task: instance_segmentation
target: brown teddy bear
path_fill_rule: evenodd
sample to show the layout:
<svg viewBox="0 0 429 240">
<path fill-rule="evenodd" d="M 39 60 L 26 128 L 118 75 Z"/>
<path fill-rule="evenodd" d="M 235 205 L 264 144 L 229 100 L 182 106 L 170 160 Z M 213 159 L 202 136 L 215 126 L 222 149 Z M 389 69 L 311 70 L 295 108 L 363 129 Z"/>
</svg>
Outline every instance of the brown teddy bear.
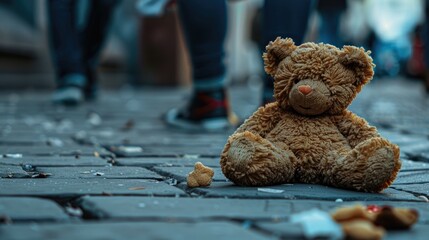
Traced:
<svg viewBox="0 0 429 240">
<path fill-rule="evenodd" d="M 277 38 L 274 42 L 270 42 L 263 56 L 266 72 L 274 78 L 274 94 L 276 101 L 261 107 L 230 136 L 223 150 L 220 163 L 225 176 L 238 185 L 249 186 L 261 186 L 296 182 L 321 184 L 367 192 L 379 192 L 389 186 L 395 178 L 401 166 L 399 148 L 380 136 L 375 127 L 369 126 L 365 120 L 346 109 L 364 85 L 372 79 L 374 73 L 372 59 L 364 49 L 352 46 L 344 46 L 341 50 L 329 44 L 305 43 L 299 46 L 295 45 L 292 39 Z"/>
</svg>

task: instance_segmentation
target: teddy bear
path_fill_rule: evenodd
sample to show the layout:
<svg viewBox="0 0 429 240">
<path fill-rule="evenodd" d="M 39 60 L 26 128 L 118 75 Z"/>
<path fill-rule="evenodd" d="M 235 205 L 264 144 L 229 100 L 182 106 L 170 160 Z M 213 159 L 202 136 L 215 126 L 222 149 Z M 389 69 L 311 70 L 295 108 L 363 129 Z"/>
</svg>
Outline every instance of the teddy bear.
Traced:
<svg viewBox="0 0 429 240">
<path fill-rule="evenodd" d="M 401 166 L 399 147 L 380 136 L 376 128 L 369 125 L 366 121 L 347 109 L 362 87 L 372 79 L 374 65 L 369 51 L 353 46 L 345 46 L 341 49 L 328 44 L 307 42 L 297 46 L 291 38 L 279 38 L 269 43 L 263 56 L 265 71 L 274 78 L 274 96 L 276 101 L 259 108 L 229 137 L 221 155 L 220 162 L 223 174 L 238 186 L 263 186 L 290 183 L 302 183 L 319 184 L 365 192 L 379 192 L 388 187 L 394 180 Z"/>
</svg>

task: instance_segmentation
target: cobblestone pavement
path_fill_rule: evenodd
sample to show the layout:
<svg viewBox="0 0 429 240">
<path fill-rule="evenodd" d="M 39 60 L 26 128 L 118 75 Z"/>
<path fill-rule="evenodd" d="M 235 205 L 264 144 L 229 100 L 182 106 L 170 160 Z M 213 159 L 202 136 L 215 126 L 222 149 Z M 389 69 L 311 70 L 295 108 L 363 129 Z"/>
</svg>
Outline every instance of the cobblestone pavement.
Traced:
<svg viewBox="0 0 429 240">
<path fill-rule="evenodd" d="M 269 187 L 284 191 L 264 192 L 254 188 L 238 187 L 227 181 L 219 167 L 219 154 L 228 136 L 232 131 L 221 133 L 188 133 L 167 128 L 159 118 L 169 108 L 180 104 L 184 99 L 184 91 L 151 89 L 141 90 L 120 90 L 113 92 L 104 92 L 98 102 L 75 108 L 54 107 L 49 102 L 49 93 L 38 92 L 2 93 L 0 97 L 0 219 L 0 239 L 134 239 L 138 237 L 144 239 L 303 239 L 302 229 L 290 223 L 290 216 L 295 213 L 314 208 L 328 211 L 336 207 L 354 202 L 411 207 L 419 209 L 420 217 L 418 224 L 410 231 L 388 233 L 386 239 L 426 239 L 429 232 L 429 203 L 425 201 L 429 195 L 429 99 L 424 96 L 421 86 L 416 82 L 400 80 L 379 80 L 366 87 L 350 108 L 377 126 L 382 135 L 401 146 L 403 167 L 397 179 L 391 187 L 379 194 L 371 194 L 355 192 L 315 185 L 291 184 Z M 186 187 L 186 177 L 197 160 L 215 169 L 214 183 L 209 187 L 190 189 Z M 232 92 L 233 107 L 239 116 L 246 116 L 256 109 L 257 89 L 244 87 L 235 87 Z"/>
</svg>

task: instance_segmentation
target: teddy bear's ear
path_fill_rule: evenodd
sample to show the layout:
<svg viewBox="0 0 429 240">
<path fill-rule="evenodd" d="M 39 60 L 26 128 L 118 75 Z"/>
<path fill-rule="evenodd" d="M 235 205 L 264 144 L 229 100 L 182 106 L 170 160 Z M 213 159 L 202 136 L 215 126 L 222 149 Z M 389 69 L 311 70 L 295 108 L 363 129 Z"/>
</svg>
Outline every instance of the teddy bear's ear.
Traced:
<svg viewBox="0 0 429 240">
<path fill-rule="evenodd" d="M 353 71 L 357 77 L 357 81 L 353 84 L 361 86 L 369 82 L 372 78 L 374 74 L 373 68 L 375 67 L 373 60 L 370 56 L 371 51 L 365 51 L 361 46 L 360 48 L 353 46 L 344 46 L 340 53 L 339 58 L 339 62 L 349 69 Z"/>
<path fill-rule="evenodd" d="M 278 66 L 281 61 L 292 53 L 296 48 L 296 47 L 292 39 L 290 38 L 283 39 L 279 37 L 277 37 L 274 42 L 272 40 L 266 47 L 266 51 L 263 55 L 264 64 L 264 68 L 267 73 L 268 74 L 274 77 L 275 74 L 277 70 Z"/>
</svg>

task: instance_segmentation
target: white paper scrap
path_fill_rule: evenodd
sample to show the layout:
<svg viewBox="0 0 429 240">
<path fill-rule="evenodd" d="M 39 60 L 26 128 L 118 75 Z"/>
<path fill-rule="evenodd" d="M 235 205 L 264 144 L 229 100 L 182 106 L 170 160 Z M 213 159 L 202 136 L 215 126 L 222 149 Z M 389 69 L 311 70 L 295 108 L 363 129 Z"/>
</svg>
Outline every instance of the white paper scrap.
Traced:
<svg viewBox="0 0 429 240">
<path fill-rule="evenodd" d="M 327 212 L 322 211 L 318 209 L 313 209 L 306 211 L 291 215 L 291 222 L 296 224 L 300 224 L 303 228 L 304 234 L 307 239 L 320 238 L 320 237 L 334 240 L 343 238 L 343 233 L 341 228 L 339 224 L 337 224 Z"/>
</svg>

